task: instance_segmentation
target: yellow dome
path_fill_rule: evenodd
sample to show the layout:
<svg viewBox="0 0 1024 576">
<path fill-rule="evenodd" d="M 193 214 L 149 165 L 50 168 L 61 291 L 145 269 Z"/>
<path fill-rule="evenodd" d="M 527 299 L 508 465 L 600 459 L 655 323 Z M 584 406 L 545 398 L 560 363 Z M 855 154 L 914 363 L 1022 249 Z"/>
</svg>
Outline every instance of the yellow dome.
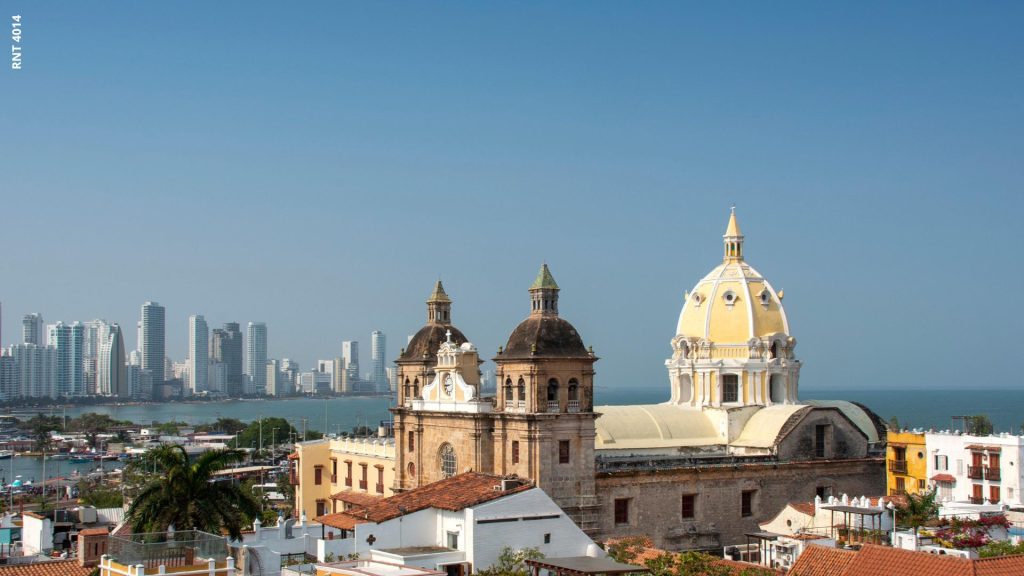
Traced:
<svg viewBox="0 0 1024 576">
<path fill-rule="evenodd" d="M 686 296 L 677 327 L 677 336 L 704 339 L 716 344 L 741 344 L 753 339 L 781 332 L 789 335 L 788 322 L 779 296 L 769 283 L 752 267 L 743 260 L 743 239 L 733 213 L 725 237 L 725 260 L 701 280 Z"/>
</svg>

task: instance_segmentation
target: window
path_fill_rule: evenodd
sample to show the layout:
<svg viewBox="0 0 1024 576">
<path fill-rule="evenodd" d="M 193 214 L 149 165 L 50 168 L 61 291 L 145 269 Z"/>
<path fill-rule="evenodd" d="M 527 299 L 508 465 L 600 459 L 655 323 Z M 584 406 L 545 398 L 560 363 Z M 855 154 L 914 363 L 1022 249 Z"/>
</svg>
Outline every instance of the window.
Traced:
<svg viewBox="0 0 1024 576">
<path fill-rule="evenodd" d="M 551 540 L 551 534 L 549 533 L 545 533 L 544 536 L 544 544 L 550 544 Z"/>
<path fill-rule="evenodd" d="M 570 462 L 570 440 L 559 440 L 559 464 L 565 464 Z"/>
<path fill-rule="evenodd" d="M 738 375 L 732 374 L 724 374 L 722 377 L 722 403 L 733 403 L 738 402 Z"/>
<path fill-rule="evenodd" d="M 756 492 L 755 490 L 747 490 L 742 492 L 741 499 L 741 516 L 748 517 L 753 515 L 753 505 Z"/>
<path fill-rule="evenodd" d="M 903 477 L 896 477 L 896 490 L 898 494 L 902 494 L 906 493 L 905 478 Z"/>
<path fill-rule="evenodd" d="M 831 486 L 816 486 L 816 495 L 823 500 L 827 500 L 833 494 Z"/>
<path fill-rule="evenodd" d="M 364 463 L 361 463 L 361 479 L 359 483 L 359 488 L 363 490 L 367 490 L 368 484 L 368 464 Z"/>
<path fill-rule="evenodd" d="M 829 450 L 828 450 L 831 438 L 831 425 L 825 424 L 823 425 L 815 425 L 815 457 L 820 458 L 824 458 L 829 456 Z"/>
<path fill-rule="evenodd" d="M 416 474 L 416 468 L 414 463 L 410 462 L 407 467 L 407 475 L 411 478 L 415 478 Z"/>
<path fill-rule="evenodd" d="M 573 401 L 578 399 L 578 382 L 574 379 L 570 379 L 568 386 L 568 400 Z"/>
<path fill-rule="evenodd" d="M 444 479 L 455 475 L 457 467 L 457 463 L 455 451 L 451 445 L 447 443 L 443 443 L 439 451 L 439 462 L 441 474 Z"/>
<path fill-rule="evenodd" d="M 316 516 L 322 516 L 326 514 L 326 502 L 323 500 L 316 500 Z"/>
<path fill-rule="evenodd" d="M 948 456 L 942 455 L 935 455 L 935 469 L 938 471 L 944 471 L 948 470 Z"/>
<path fill-rule="evenodd" d="M 525 382 L 523 378 L 519 378 L 517 386 L 518 388 L 518 400 L 522 402 L 526 401 L 526 389 Z"/>
<path fill-rule="evenodd" d="M 1000 494 L 1000 486 L 990 486 L 990 504 L 997 504 L 1001 501 Z"/>
<path fill-rule="evenodd" d="M 382 466 L 377 466 L 377 475 L 376 492 L 379 494 L 384 494 L 384 470 Z"/>
<path fill-rule="evenodd" d="M 696 494 L 682 494 L 681 511 L 681 515 L 683 519 L 691 519 L 695 518 L 695 514 Z"/>
<path fill-rule="evenodd" d="M 412 453 L 415 449 L 415 431 L 408 431 L 408 451 Z"/>
<path fill-rule="evenodd" d="M 447 547 L 451 549 L 458 549 L 458 540 L 459 532 L 452 532 L 448 531 L 447 534 Z"/>
<path fill-rule="evenodd" d="M 550 379 L 548 383 L 547 392 L 547 398 L 548 402 L 556 402 L 558 399 L 558 391 L 559 385 L 557 379 Z"/>
<path fill-rule="evenodd" d="M 334 457 L 331 460 L 332 471 L 331 474 L 331 482 L 336 484 L 337 480 L 337 461 Z"/>
<path fill-rule="evenodd" d="M 511 379 L 506 379 L 505 384 L 505 401 L 510 402 L 514 400 L 514 388 Z"/>
<path fill-rule="evenodd" d="M 519 441 L 512 441 L 511 448 L 511 452 L 512 464 L 518 464 L 520 459 L 519 448 Z"/>
<path fill-rule="evenodd" d="M 347 474 L 345 485 L 351 488 L 353 480 L 353 467 L 351 461 L 346 461 Z"/>
<path fill-rule="evenodd" d="M 314 485 L 321 485 L 322 481 L 323 466 L 316 466 L 314 469 Z"/>
<path fill-rule="evenodd" d="M 922 492 L 926 490 L 926 480 L 922 479 L 918 479 L 918 488 L 919 492 Z"/>
<path fill-rule="evenodd" d="M 629 505 L 630 499 L 626 498 L 614 499 L 614 523 L 618 525 L 629 524 Z"/>
</svg>

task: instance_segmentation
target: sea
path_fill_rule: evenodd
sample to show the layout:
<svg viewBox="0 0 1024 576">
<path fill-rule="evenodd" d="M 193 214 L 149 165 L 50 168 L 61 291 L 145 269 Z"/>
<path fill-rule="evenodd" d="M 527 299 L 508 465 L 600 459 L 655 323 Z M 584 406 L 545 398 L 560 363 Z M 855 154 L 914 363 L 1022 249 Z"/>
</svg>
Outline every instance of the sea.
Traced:
<svg viewBox="0 0 1024 576">
<path fill-rule="evenodd" d="M 304 398 L 96 405 L 42 409 L 46 413 L 74 417 L 87 412 L 107 414 L 114 418 L 144 424 L 173 421 L 194 425 L 214 421 L 221 417 L 238 419 L 246 422 L 268 417 L 283 417 L 296 428 L 337 434 L 361 426 L 375 428 L 389 417 L 388 408 L 394 405 L 394 399 L 387 397 Z M 953 416 L 984 414 L 991 419 L 996 431 L 1019 434 L 1024 423 L 1024 390 L 855 390 L 801 389 L 801 399 L 849 400 L 865 405 L 887 421 L 895 416 L 903 428 L 946 430 L 960 428 Z M 70 476 L 76 470 L 80 475 L 96 470 L 100 463 L 72 464 L 66 461 L 48 461 L 45 476 L 40 458 L 16 457 L 11 460 L 0 460 L 0 481 L 19 475 L 22 480 Z M 627 405 L 660 403 L 669 400 L 668 388 L 626 388 L 598 386 L 595 390 L 595 403 L 599 405 Z M 119 464 L 108 462 L 103 466 L 109 470 Z M 20 413 L 32 412 L 21 408 Z"/>
</svg>

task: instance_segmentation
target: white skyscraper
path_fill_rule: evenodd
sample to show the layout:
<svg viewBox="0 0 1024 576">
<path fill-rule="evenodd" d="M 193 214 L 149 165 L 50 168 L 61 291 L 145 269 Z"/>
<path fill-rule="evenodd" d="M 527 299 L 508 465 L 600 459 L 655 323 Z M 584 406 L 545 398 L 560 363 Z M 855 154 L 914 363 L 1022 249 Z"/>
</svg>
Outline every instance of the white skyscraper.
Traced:
<svg viewBox="0 0 1024 576">
<path fill-rule="evenodd" d="M 43 325 L 43 319 L 41 314 L 37 313 L 28 314 L 23 317 L 23 343 L 32 344 L 39 346 L 43 346 L 45 337 Z"/>
<path fill-rule="evenodd" d="M 84 326 L 78 322 L 68 325 L 61 322 L 47 326 L 47 345 L 56 349 L 57 362 L 56 367 L 56 397 L 73 397 L 85 395 L 84 358 Z"/>
<path fill-rule="evenodd" d="M 17 364 L 15 360 L 12 356 L 4 355 L 0 354 L 0 400 L 5 401 L 15 400 L 20 394 L 20 384 L 17 371 Z"/>
<path fill-rule="evenodd" d="M 265 394 L 267 386 L 267 374 L 266 370 L 267 358 L 267 328 L 264 322 L 249 322 L 247 326 L 247 354 L 248 394 Z"/>
<path fill-rule="evenodd" d="M 142 307 L 141 313 L 140 346 L 142 361 L 141 366 L 143 370 L 149 371 L 154 385 L 162 384 L 165 380 L 165 308 L 154 302 L 146 302 Z"/>
<path fill-rule="evenodd" d="M 125 347 L 122 332 L 118 324 L 110 324 L 104 326 L 99 336 L 99 348 L 96 366 L 96 393 L 101 395 L 116 396 L 120 398 L 127 398 L 131 396 L 131 392 L 125 365 Z"/>
<path fill-rule="evenodd" d="M 57 398 L 56 375 L 57 356 L 56 348 L 26 343 L 9 347 L 8 353 L 15 359 L 20 389 L 19 397 L 28 398 L 37 398 L 44 397 Z"/>
<path fill-rule="evenodd" d="M 359 360 L 358 341 L 342 341 L 342 356 L 348 384 L 350 390 L 354 389 L 352 384 L 359 380 Z"/>
<path fill-rule="evenodd" d="M 208 379 L 209 375 L 209 336 L 208 325 L 202 315 L 191 315 L 189 319 L 187 357 L 186 361 L 188 365 L 188 379 L 186 386 L 192 394 L 204 393 L 209 391 Z"/>
<path fill-rule="evenodd" d="M 389 390 L 389 382 L 385 371 L 386 365 L 386 338 L 384 333 L 378 330 L 372 332 L 371 339 L 371 378 L 375 386 L 376 392 L 380 393 Z"/>
</svg>

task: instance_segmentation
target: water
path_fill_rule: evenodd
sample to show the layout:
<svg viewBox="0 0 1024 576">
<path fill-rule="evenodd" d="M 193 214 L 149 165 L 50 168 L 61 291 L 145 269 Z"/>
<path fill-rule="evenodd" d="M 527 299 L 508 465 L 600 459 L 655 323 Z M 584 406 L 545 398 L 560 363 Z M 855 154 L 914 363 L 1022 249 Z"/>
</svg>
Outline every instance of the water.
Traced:
<svg viewBox="0 0 1024 576">
<path fill-rule="evenodd" d="M 0 460 L 0 480 L 5 484 L 19 478 L 24 483 L 30 481 L 37 484 L 45 479 L 61 478 L 71 479 L 71 483 L 75 483 L 77 479 L 75 472 L 82 476 L 96 470 L 101 466 L 100 462 L 72 463 L 67 460 L 54 460 L 47 457 L 45 467 L 45 477 L 42 457 L 33 457 L 15 456 L 9 459 Z M 102 463 L 104 471 L 111 471 L 122 467 L 122 463 L 114 461 L 107 461 Z"/>
</svg>

